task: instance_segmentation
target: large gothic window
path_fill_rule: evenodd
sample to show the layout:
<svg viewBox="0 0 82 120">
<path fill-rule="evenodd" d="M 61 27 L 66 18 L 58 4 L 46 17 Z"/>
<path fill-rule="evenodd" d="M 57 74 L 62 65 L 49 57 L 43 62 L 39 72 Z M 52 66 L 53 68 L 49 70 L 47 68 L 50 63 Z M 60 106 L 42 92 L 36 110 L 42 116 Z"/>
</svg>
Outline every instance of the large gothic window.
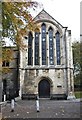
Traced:
<svg viewBox="0 0 82 120">
<path fill-rule="evenodd" d="M 35 33 L 35 65 L 39 65 L 39 31 L 38 29 Z"/>
<path fill-rule="evenodd" d="M 32 57 L 32 41 L 33 37 L 31 32 L 29 32 L 28 37 L 28 65 L 32 65 L 32 60 L 33 62 Z"/>
<path fill-rule="evenodd" d="M 57 61 L 57 65 L 60 65 L 60 33 L 58 31 L 56 34 L 56 55 Z"/>
<path fill-rule="evenodd" d="M 42 33 L 42 65 L 46 65 L 46 25 L 43 23 L 41 27 Z"/>
<path fill-rule="evenodd" d="M 49 31 L 49 64 L 52 65 L 54 64 L 54 60 L 53 47 L 53 30 L 50 26 Z"/>
</svg>

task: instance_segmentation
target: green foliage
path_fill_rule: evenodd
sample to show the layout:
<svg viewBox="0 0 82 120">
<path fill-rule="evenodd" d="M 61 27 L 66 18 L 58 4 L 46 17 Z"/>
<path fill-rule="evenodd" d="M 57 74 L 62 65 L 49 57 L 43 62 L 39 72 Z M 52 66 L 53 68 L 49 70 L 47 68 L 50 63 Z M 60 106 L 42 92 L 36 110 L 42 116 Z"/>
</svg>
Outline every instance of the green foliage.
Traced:
<svg viewBox="0 0 82 120">
<path fill-rule="evenodd" d="M 2 32 L 2 36 L 5 37 L 9 37 L 19 48 L 23 48 L 26 46 L 23 46 L 23 44 L 22 37 L 27 34 L 28 30 L 30 29 L 31 31 L 35 30 L 36 26 L 36 25 L 33 20 L 32 17 L 32 16 L 29 11 L 29 8 L 33 8 L 33 9 L 37 7 L 38 5 L 38 3 L 36 2 L 31 1 L 33 0 L 27 0 L 27 2 L 5 2 L 5 0 L 4 1 L 3 3 L 2 1 L 2 28 L 3 28 Z M 8 0 L 10 1 L 12 0 Z"/>
<path fill-rule="evenodd" d="M 82 46 L 82 42 L 78 42 L 76 40 L 73 44 L 72 48 L 73 50 L 73 56 L 74 70 L 74 84 L 78 85 L 76 84 L 82 84 L 82 78 L 81 80 L 82 76 L 82 50 L 81 52 Z"/>
<path fill-rule="evenodd" d="M 82 91 L 79 91 L 75 92 L 75 97 L 78 98 L 82 98 Z"/>
<path fill-rule="evenodd" d="M 81 84 L 80 77 L 80 73 L 76 74 L 74 77 L 74 81 L 75 85 L 80 85 Z"/>
<path fill-rule="evenodd" d="M 25 44 L 24 46 L 23 39 L 22 40 L 23 36 L 27 35 L 28 34 L 28 30 L 33 31 L 35 30 L 37 26 L 34 21 L 30 12 L 29 13 L 29 8 L 33 8 L 31 9 L 35 10 L 39 4 L 36 2 L 31 1 L 33 0 L 21 0 L 17 2 L 15 2 L 12 0 L 3 0 L 2 5 L 2 36 L 3 40 L 5 36 L 6 37 L 10 39 L 12 41 L 13 41 L 14 44 L 16 44 L 18 49 L 22 49 L 23 50 L 26 46 Z M 8 60 L 6 61 L 11 61 L 12 59 L 12 55 L 13 53 L 11 49 L 10 50 L 8 49 L 2 49 L 2 58 L 0 61 L 1 65 L 2 63 L 3 61 Z M 7 71 L 8 69 L 6 68 L 5 70 Z M 2 62 L 1 61 L 2 59 Z"/>
<path fill-rule="evenodd" d="M 73 60 L 74 68 L 74 72 L 76 72 L 80 71 L 81 67 L 80 69 L 80 63 L 81 65 L 80 61 L 81 63 L 80 58 L 80 42 L 76 42 L 78 41 L 74 42 L 72 47 L 73 51 Z"/>
</svg>

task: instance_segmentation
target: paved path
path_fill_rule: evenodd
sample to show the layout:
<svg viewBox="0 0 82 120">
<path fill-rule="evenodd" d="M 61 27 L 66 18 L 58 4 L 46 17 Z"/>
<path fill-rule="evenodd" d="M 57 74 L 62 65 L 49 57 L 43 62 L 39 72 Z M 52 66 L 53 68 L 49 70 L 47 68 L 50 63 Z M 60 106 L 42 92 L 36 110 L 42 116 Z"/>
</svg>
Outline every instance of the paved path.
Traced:
<svg viewBox="0 0 82 120">
<path fill-rule="evenodd" d="M 42 99 L 44 100 L 40 100 L 40 112 L 37 112 L 36 109 L 36 103 L 35 105 L 36 101 L 34 100 L 20 100 L 15 103 L 15 111 L 13 112 L 9 112 L 11 111 L 10 107 L 10 103 L 7 103 L 7 105 L 2 107 L 2 117 L 5 118 L 80 118 L 80 115 L 82 115 L 80 112 L 81 105 L 79 100 L 60 100 L 62 101 L 58 100 L 59 101 L 53 100 L 48 100 Z"/>
</svg>

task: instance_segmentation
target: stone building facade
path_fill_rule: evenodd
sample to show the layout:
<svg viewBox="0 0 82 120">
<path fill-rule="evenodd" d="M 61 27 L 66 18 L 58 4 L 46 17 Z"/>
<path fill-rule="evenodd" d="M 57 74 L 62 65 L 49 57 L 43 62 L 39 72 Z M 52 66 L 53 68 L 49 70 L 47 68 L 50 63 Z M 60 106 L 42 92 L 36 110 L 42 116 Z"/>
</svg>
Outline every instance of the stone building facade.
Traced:
<svg viewBox="0 0 82 120">
<path fill-rule="evenodd" d="M 3 70 L 2 79 L 2 95 L 4 96 L 5 93 L 6 95 L 6 99 L 8 100 L 11 93 L 11 89 L 13 89 L 13 94 L 14 92 L 15 97 L 19 96 L 19 84 L 20 86 L 19 82 L 19 78 L 18 80 L 19 76 L 19 52 L 17 48 L 15 47 L 9 47 L 11 46 L 7 47 L 4 46 L 2 49 L 3 51 L 4 49 L 13 51 L 12 54 L 12 60 L 10 62 L 6 60 L 4 60 L 2 65 L 2 69 L 5 69 Z M 2 100 L 4 100 L 4 97 L 2 97 Z"/>
<path fill-rule="evenodd" d="M 37 24 L 40 27 L 36 28 L 35 32 L 31 31 L 30 30 L 26 37 L 25 35 L 24 42 L 29 47 L 25 48 L 25 51 L 20 51 L 20 58 L 19 73 L 20 85 L 19 96 L 24 99 L 25 97 L 30 98 L 38 94 L 40 98 L 49 98 L 53 99 L 58 98 L 65 98 L 67 99 L 74 98 L 74 90 L 73 71 L 73 64 L 72 51 L 71 34 L 71 30 L 67 30 L 69 29 L 66 27 L 64 27 L 51 16 L 44 10 L 42 10 L 34 19 Z"/>
</svg>

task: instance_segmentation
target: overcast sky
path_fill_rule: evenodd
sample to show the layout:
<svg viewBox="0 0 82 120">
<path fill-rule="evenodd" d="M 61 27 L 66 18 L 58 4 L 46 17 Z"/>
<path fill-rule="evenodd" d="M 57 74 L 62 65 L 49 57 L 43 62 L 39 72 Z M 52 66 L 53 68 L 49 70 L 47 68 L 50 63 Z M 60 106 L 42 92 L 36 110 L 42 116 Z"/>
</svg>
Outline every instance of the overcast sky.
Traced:
<svg viewBox="0 0 82 120">
<path fill-rule="evenodd" d="M 38 8 L 37 10 L 33 12 L 33 15 L 34 17 L 44 8 L 46 12 L 47 12 L 55 19 L 61 24 L 65 27 L 68 27 L 69 31 L 70 29 L 72 33 L 72 42 L 75 40 L 80 40 L 80 3 L 82 0 L 35 0 L 33 1 L 38 1 L 38 2 L 43 4 L 43 7 L 42 8 Z"/>
<path fill-rule="evenodd" d="M 80 39 L 80 1 L 82 0 L 35 0 L 43 4 L 43 7 L 46 11 L 47 12 L 53 17 L 61 24 L 65 27 L 69 27 L 67 28 L 72 31 L 72 40 L 74 41 L 75 39 L 78 40 Z M 41 9 L 39 8 L 38 10 L 34 12 L 34 16 L 38 14 L 41 10 L 42 8 Z"/>
</svg>

